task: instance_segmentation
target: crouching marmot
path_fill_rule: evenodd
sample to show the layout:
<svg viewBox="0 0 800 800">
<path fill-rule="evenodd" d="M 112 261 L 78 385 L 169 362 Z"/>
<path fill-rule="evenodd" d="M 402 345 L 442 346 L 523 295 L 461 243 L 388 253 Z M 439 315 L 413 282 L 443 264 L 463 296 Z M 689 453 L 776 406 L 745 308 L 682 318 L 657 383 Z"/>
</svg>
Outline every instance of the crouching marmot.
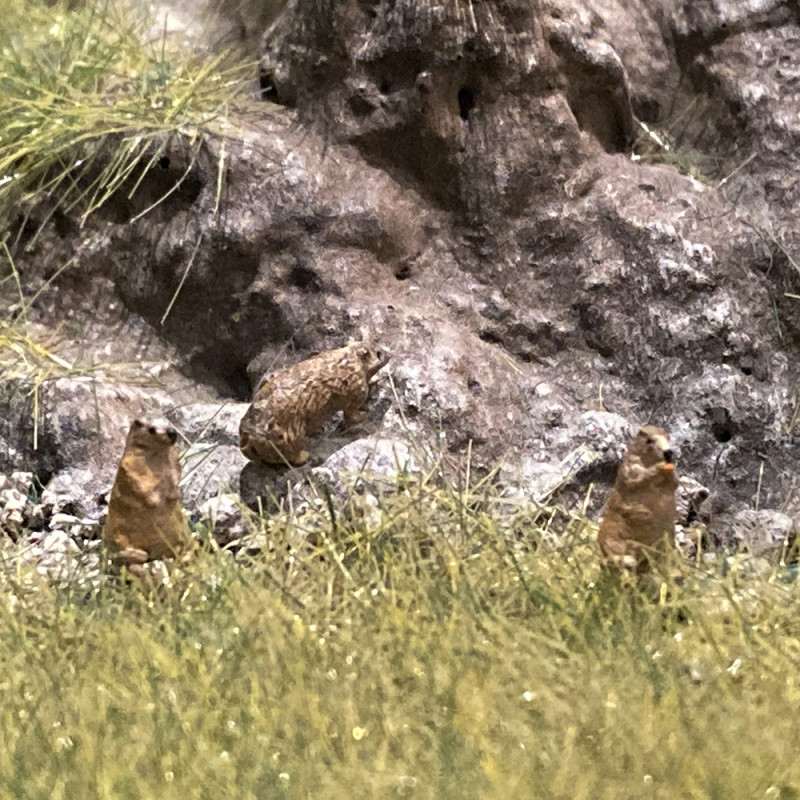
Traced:
<svg viewBox="0 0 800 800">
<path fill-rule="evenodd" d="M 641 573 L 649 569 L 649 557 L 659 550 L 674 544 L 674 528 L 676 512 L 675 493 L 678 482 L 667 432 L 658 427 L 645 425 L 640 431 L 624 456 L 618 471 L 614 487 L 606 505 L 598 536 L 598 541 L 605 559 L 614 564 Z"/>
<path fill-rule="evenodd" d="M 141 576 L 141 565 L 152 560 L 176 557 L 186 546 L 191 536 L 183 512 L 179 488 L 181 469 L 176 446 L 177 432 L 163 421 L 147 423 L 135 419 L 128 432 L 123 453 L 111 492 L 107 517 L 102 534 L 103 541 L 113 559 L 126 565 L 133 574 Z"/>
<path fill-rule="evenodd" d="M 273 464 L 301 465 L 309 459 L 309 453 L 305 448 L 306 436 L 318 433 L 326 420 L 338 411 L 343 411 L 345 424 L 356 424 L 366 419 L 370 385 L 375 375 L 388 361 L 388 353 L 359 342 L 352 342 L 341 348 L 323 352 L 304 361 L 286 367 L 265 381 L 257 388 L 252 403 L 240 422 L 240 449 L 248 459 Z"/>
</svg>

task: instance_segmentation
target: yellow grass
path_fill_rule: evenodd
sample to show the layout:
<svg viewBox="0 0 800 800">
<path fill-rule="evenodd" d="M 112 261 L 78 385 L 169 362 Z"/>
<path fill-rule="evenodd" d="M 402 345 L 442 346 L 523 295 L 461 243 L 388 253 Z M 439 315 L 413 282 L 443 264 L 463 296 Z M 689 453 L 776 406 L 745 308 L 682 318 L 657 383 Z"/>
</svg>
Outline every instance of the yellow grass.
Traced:
<svg viewBox="0 0 800 800">
<path fill-rule="evenodd" d="M 501 501 L 488 486 L 468 495 L 425 479 L 379 494 L 377 507 L 355 492 L 349 500 L 260 520 L 263 550 L 247 558 L 209 550 L 162 586 L 92 585 L 78 576 L 55 588 L 9 559 L 0 588 L 0 723 L 5 736 L 0 755 L 0 785 L 18 797 L 271 797 L 564 798 L 671 798 L 794 797 L 799 788 L 800 632 L 797 585 L 787 568 L 752 578 L 732 559 L 722 569 L 698 570 L 676 561 L 644 587 L 625 586 L 598 567 L 594 527 L 561 511 Z M 560 541 L 547 527 L 559 523 Z"/>
</svg>

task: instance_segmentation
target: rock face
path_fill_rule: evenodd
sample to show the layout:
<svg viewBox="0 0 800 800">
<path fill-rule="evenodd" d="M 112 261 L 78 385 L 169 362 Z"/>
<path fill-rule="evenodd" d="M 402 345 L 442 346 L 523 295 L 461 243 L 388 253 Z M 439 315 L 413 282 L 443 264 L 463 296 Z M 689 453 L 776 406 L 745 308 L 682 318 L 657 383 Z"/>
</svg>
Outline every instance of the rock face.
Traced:
<svg viewBox="0 0 800 800">
<path fill-rule="evenodd" d="M 224 192 L 217 198 L 221 142 L 208 139 L 195 160 L 174 143 L 159 168 L 176 179 L 187 172 L 181 188 L 143 218 L 132 219 L 159 191 L 142 182 L 142 197 L 101 210 L 77 240 L 52 237 L 51 248 L 18 258 L 29 288 L 66 253 L 78 253 L 81 272 L 68 277 L 81 291 L 109 279 L 128 312 L 152 325 L 147 335 L 168 343 L 172 368 L 162 378 L 186 388 L 186 375 L 198 383 L 194 403 L 246 402 L 263 372 L 363 335 L 382 341 L 393 356 L 362 435 L 416 443 L 434 458 L 471 459 L 476 470 L 503 463 L 502 481 L 530 494 L 583 493 L 592 480 L 610 484 L 630 427 L 649 422 L 669 429 L 681 472 L 711 490 L 713 513 L 736 513 L 759 492 L 760 506 L 800 516 L 795 477 L 800 455 L 800 265 L 800 238 L 795 219 L 800 196 L 800 19 L 793 5 L 765 0 L 736 3 L 650 0 L 539 1 L 291 0 L 264 33 L 260 47 L 260 103 L 255 102 L 226 130 Z M 50 473 L 84 466 L 89 457 L 56 448 Z M 230 446 L 228 434 L 198 426 L 195 442 Z M 592 444 L 587 414 L 618 420 Z M 3 469 L 36 469 L 23 447 Z M 75 430 L 89 441 L 98 425 L 87 417 Z M 47 302 L 42 301 L 39 322 L 48 325 Z M 228 473 L 240 468 L 225 455 Z"/>
</svg>

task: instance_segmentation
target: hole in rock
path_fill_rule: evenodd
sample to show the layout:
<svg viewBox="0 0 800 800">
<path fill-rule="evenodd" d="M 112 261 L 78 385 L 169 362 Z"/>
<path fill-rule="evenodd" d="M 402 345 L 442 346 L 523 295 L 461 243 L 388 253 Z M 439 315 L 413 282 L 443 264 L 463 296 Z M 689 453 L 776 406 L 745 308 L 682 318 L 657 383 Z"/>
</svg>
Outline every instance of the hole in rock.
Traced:
<svg viewBox="0 0 800 800">
<path fill-rule="evenodd" d="M 362 10 L 369 19 L 373 20 L 377 18 L 378 12 L 376 6 L 379 4 L 374 0 L 360 0 L 359 6 L 361 6 Z"/>
<path fill-rule="evenodd" d="M 294 265 L 289 272 L 287 280 L 293 286 L 307 292 L 319 293 L 322 289 L 322 283 L 317 272 L 307 267 L 300 265 Z"/>
<path fill-rule="evenodd" d="M 204 185 L 199 170 L 195 167 L 187 174 L 182 176 L 170 158 L 165 156 L 155 160 L 158 167 L 149 170 L 143 180 L 139 180 L 138 176 L 132 175 L 109 195 L 96 212 L 100 218 L 115 224 L 126 224 L 135 216 L 148 209 L 149 219 L 171 219 L 178 211 L 191 207 L 199 195 Z M 110 187 L 104 186 L 104 192 Z"/>
<path fill-rule="evenodd" d="M 708 410 L 708 415 L 711 425 L 711 432 L 717 442 L 724 443 L 729 442 L 733 437 L 735 430 L 735 425 L 727 409 L 720 407 L 715 407 Z"/>
<path fill-rule="evenodd" d="M 64 239 L 68 237 L 77 235 L 79 229 L 76 223 L 58 208 L 53 214 L 53 222 L 56 233 L 60 238 Z"/>
<path fill-rule="evenodd" d="M 636 115 L 641 121 L 650 124 L 656 124 L 662 116 L 660 104 L 654 99 L 641 94 L 635 94 L 631 99 L 631 104 Z"/>
<path fill-rule="evenodd" d="M 278 92 L 274 82 L 273 76 L 269 73 L 262 73 L 259 78 L 259 96 L 262 101 L 278 102 Z"/>
<path fill-rule="evenodd" d="M 227 385 L 232 396 L 242 401 L 250 401 L 252 395 L 252 391 L 246 367 L 244 364 L 238 364 L 233 366 L 221 376 Z"/>
<path fill-rule="evenodd" d="M 220 393 L 241 402 L 251 402 L 253 394 L 253 387 L 250 382 L 246 365 L 243 360 L 235 359 L 231 360 L 230 354 L 223 354 L 222 349 L 218 348 L 199 357 L 192 357 L 187 366 L 187 373 L 193 378 L 215 388 Z"/>
<path fill-rule="evenodd" d="M 581 85 L 571 87 L 567 96 L 568 103 L 580 129 L 593 135 L 608 153 L 625 152 L 628 139 L 623 111 L 610 91 L 598 88 L 592 91 Z"/>
<path fill-rule="evenodd" d="M 495 344 L 502 345 L 503 341 L 501 337 L 497 334 L 490 330 L 484 329 L 479 332 L 479 338 L 483 341 L 491 344 Z"/>
<path fill-rule="evenodd" d="M 57 466 L 53 463 L 51 459 L 41 459 L 36 465 L 34 473 L 35 479 L 39 486 L 44 487 L 48 484 L 57 470 Z"/>
<path fill-rule="evenodd" d="M 459 108 L 459 113 L 462 120 L 468 121 L 471 113 L 475 106 L 475 94 L 472 89 L 463 86 L 459 91 L 457 96 Z"/>
</svg>

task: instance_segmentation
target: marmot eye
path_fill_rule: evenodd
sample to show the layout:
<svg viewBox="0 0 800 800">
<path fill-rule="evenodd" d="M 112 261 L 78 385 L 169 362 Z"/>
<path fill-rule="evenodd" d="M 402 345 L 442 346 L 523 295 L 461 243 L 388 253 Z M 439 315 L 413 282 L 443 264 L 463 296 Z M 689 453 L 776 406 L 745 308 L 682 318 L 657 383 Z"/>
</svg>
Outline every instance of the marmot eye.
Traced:
<svg viewBox="0 0 800 800">
<path fill-rule="evenodd" d="M 155 435 L 157 434 L 157 430 L 155 426 L 150 426 L 148 430 L 151 435 Z"/>
<path fill-rule="evenodd" d="M 648 436 L 646 439 L 646 443 L 650 445 L 654 444 L 654 440 L 653 438 Z"/>
</svg>

